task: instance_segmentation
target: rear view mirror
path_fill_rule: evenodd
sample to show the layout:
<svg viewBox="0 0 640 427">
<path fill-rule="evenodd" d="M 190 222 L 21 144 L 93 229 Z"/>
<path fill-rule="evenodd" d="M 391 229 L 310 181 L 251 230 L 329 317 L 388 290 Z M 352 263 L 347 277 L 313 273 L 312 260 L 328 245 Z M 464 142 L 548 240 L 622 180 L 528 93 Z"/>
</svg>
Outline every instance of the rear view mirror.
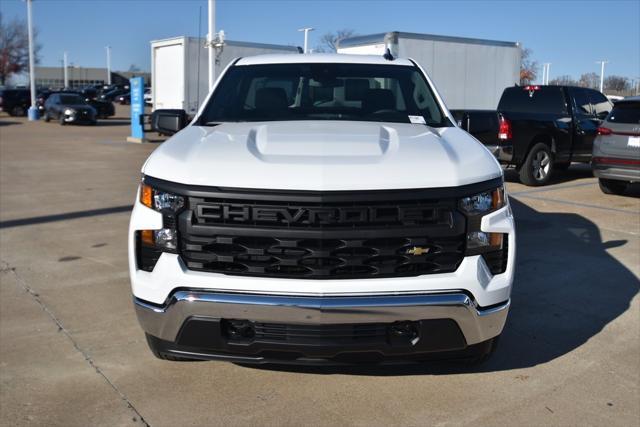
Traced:
<svg viewBox="0 0 640 427">
<path fill-rule="evenodd" d="M 157 109 L 151 115 L 151 127 L 153 131 L 166 135 L 172 135 L 184 128 L 187 124 L 187 115 L 184 110 L 176 109 Z"/>
</svg>

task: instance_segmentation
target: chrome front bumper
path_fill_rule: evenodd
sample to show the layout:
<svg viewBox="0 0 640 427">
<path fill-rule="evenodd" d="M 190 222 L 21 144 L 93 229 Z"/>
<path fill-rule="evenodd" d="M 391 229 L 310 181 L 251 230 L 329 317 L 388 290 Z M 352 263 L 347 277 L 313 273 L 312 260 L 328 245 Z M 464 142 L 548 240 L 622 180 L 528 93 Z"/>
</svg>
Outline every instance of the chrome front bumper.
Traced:
<svg viewBox="0 0 640 427">
<path fill-rule="evenodd" d="M 445 293 L 369 296 L 320 297 L 265 295 L 202 291 L 177 291 L 164 306 L 159 306 L 134 298 L 135 308 L 140 324 L 147 333 L 163 340 L 172 342 L 176 340 L 184 322 L 193 316 L 220 319 L 245 319 L 258 322 L 272 322 L 288 324 L 341 324 L 386 323 L 398 321 L 415 321 L 431 319 L 452 319 L 457 323 L 468 345 L 479 343 L 490 339 L 500 334 L 504 326 L 511 301 L 486 309 L 479 308 L 469 296 L 463 293 Z"/>
</svg>

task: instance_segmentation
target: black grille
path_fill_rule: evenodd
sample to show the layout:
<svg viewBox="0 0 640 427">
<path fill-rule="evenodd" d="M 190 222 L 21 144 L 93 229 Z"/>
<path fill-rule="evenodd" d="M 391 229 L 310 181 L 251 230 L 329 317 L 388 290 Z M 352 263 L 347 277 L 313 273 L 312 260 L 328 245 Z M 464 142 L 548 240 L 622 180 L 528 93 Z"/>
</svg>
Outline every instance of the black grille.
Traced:
<svg viewBox="0 0 640 427">
<path fill-rule="evenodd" d="M 200 195 L 188 197 L 187 210 L 180 214 L 179 223 L 180 254 L 189 269 L 201 271 L 254 276 L 319 279 L 337 279 L 412 276 L 456 271 L 464 256 L 466 219 L 456 208 L 456 199 L 433 199 L 421 198 L 417 190 L 392 192 L 358 192 L 356 197 L 351 198 L 339 193 L 270 192 L 251 195 L 235 193 L 226 198 L 223 192 L 216 192 L 215 197 Z"/>
<path fill-rule="evenodd" d="M 270 342 L 289 342 L 302 344 L 307 343 L 314 343 L 329 342 L 333 344 L 353 344 L 358 343 L 365 344 L 382 343 L 386 342 L 388 325 L 384 324 L 349 324 L 327 325 L 299 325 L 283 324 L 261 323 L 252 323 L 253 329 L 255 334 L 253 339 L 257 341 Z"/>
</svg>

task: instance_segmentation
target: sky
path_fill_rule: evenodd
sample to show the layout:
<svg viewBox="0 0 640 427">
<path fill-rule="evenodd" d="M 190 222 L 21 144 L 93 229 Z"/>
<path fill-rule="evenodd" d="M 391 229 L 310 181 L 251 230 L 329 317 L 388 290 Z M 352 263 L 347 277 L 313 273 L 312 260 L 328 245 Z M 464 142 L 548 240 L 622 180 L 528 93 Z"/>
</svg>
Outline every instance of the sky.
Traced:
<svg viewBox="0 0 640 427">
<path fill-rule="evenodd" d="M 344 28 L 351 29 L 361 35 L 394 31 L 413 32 L 519 42 L 533 51 L 533 58 L 540 63 L 550 62 L 550 79 L 567 74 L 577 78 L 583 73 L 601 71 L 597 60 L 608 60 L 606 75 L 616 74 L 635 79 L 640 77 L 640 0 L 615 1 L 561 0 L 549 1 L 478 1 L 298 0 L 216 0 L 216 27 L 225 31 L 227 39 L 299 46 L 303 44 L 303 35 L 296 29 L 307 26 L 316 28 L 310 35 L 310 47 L 316 47 L 322 34 Z M 206 34 L 207 0 L 33 0 L 34 24 L 38 30 L 38 41 L 42 46 L 40 64 L 48 66 L 59 66 L 65 49 L 72 64 L 89 67 L 106 67 L 105 45 L 112 46 L 112 69 L 127 70 L 132 64 L 147 72 L 150 68 L 150 41 L 182 35 L 198 36 L 198 11 L 202 11 L 202 33 Z M 0 12 L 6 22 L 15 17 L 26 20 L 26 3 L 21 0 L 0 0 Z"/>
</svg>

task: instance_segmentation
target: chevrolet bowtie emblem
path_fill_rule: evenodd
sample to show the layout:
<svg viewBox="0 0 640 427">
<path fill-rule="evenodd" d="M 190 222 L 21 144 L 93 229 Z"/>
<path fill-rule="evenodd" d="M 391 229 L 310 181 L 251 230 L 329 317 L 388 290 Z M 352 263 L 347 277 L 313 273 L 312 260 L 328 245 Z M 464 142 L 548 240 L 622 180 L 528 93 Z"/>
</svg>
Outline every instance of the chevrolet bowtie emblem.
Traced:
<svg viewBox="0 0 640 427">
<path fill-rule="evenodd" d="M 421 247 L 415 246 L 411 248 L 410 248 L 405 251 L 405 254 L 410 255 L 418 256 L 426 254 L 430 251 L 430 248 L 426 247 Z"/>
</svg>

